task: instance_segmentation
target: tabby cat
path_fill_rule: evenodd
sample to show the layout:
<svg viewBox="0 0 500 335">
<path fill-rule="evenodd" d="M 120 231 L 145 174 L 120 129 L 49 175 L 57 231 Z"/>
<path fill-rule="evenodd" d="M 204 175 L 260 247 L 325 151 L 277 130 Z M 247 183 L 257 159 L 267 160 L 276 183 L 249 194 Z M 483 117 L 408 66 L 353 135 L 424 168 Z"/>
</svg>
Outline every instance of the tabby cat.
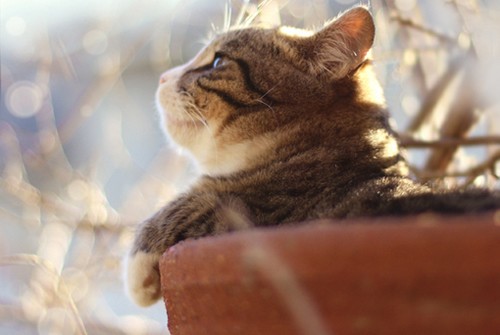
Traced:
<svg viewBox="0 0 500 335">
<path fill-rule="evenodd" d="M 172 140 L 189 151 L 199 164 L 203 174 L 190 190 L 168 204 L 139 227 L 128 262 L 127 279 L 131 295 L 138 304 L 145 306 L 153 303 L 161 296 L 158 259 L 167 248 L 185 239 L 219 234 L 249 226 L 270 226 L 323 218 L 337 219 L 370 216 L 414 214 L 429 211 L 452 213 L 486 210 L 500 207 L 500 195 L 485 190 L 467 191 L 436 191 L 409 179 L 407 165 L 400 153 L 397 139 L 389 124 L 382 91 L 374 75 L 368 55 L 374 40 L 374 21 L 365 7 L 355 7 L 315 32 L 286 27 L 267 29 L 255 27 L 229 31 L 217 37 L 188 63 L 164 72 L 156 96 L 165 129 Z"/>
</svg>

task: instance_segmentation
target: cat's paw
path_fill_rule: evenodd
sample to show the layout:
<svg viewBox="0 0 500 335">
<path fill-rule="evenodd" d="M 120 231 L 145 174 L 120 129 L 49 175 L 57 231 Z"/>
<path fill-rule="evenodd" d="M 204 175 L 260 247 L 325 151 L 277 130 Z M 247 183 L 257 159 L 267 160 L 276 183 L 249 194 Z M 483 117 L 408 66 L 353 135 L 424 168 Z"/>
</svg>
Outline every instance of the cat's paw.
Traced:
<svg viewBox="0 0 500 335">
<path fill-rule="evenodd" d="M 145 307 L 151 305 L 160 299 L 161 295 L 161 289 L 159 267 L 158 263 L 161 255 L 153 253 L 146 253 L 142 251 L 138 251 L 128 257 L 126 264 L 125 275 L 127 288 L 130 296 L 138 305 Z"/>
</svg>

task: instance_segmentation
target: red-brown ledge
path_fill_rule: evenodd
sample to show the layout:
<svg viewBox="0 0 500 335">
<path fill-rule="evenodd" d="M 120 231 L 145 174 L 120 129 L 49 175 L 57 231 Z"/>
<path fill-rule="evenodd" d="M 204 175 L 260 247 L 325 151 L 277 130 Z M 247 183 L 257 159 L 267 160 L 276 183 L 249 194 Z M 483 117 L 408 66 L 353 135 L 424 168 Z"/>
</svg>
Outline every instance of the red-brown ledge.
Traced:
<svg viewBox="0 0 500 335">
<path fill-rule="evenodd" d="M 169 329 L 172 335 L 206 335 L 217 334 L 254 335 L 395 334 L 500 334 L 500 211 L 482 215 L 454 217 L 424 215 L 416 217 L 352 221 L 348 222 L 320 221 L 303 226 L 252 230 L 196 240 L 185 241 L 169 249 L 163 256 L 160 263 L 163 294 L 169 317 Z"/>
</svg>

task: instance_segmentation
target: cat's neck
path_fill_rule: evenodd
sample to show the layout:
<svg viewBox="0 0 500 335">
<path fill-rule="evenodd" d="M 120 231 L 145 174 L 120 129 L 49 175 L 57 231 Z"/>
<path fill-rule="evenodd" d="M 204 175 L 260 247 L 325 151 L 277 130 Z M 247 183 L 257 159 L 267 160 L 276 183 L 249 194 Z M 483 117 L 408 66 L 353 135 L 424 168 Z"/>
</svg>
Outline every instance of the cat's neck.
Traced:
<svg viewBox="0 0 500 335">
<path fill-rule="evenodd" d="M 226 144 L 222 144 L 211 141 L 206 142 L 203 148 L 199 148 L 195 156 L 200 170 L 202 174 L 211 176 L 226 175 L 239 172 L 244 170 L 253 168 L 268 160 L 270 156 L 274 155 L 275 149 L 278 144 L 280 135 L 279 133 L 268 133 L 260 136 L 237 143 Z"/>
</svg>

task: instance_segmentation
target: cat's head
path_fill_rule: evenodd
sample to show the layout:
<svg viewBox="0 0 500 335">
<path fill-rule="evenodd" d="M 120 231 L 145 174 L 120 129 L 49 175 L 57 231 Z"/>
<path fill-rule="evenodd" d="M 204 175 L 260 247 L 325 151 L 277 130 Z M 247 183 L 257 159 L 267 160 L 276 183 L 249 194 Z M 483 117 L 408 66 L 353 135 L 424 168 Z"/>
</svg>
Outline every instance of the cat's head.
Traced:
<svg viewBox="0 0 500 335">
<path fill-rule="evenodd" d="M 363 7 L 356 7 L 346 12 L 317 31 L 311 31 L 285 27 L 269 29 L 251 28 L 232 30 L 218 36 L 189 62 L 165 72 L 161 77 L 157 95 L 157 100 L 165 128 L 173 141 L 190 151 L 200 164 L 205 173 L 220 174 L 233 172 L 246 166 L 259 155 L 270 149 L 280 136 L 286 136 L 286 129 L 292 129 L 293 125 L 314 117 L 316 111 L 334 108 L 340 96 L 352 94 L 355 89 L 346 78 L 354 77 L 357 69 L 363 66 L 374 39 L 374 24 L 370 13 Z"/>
</svg>

